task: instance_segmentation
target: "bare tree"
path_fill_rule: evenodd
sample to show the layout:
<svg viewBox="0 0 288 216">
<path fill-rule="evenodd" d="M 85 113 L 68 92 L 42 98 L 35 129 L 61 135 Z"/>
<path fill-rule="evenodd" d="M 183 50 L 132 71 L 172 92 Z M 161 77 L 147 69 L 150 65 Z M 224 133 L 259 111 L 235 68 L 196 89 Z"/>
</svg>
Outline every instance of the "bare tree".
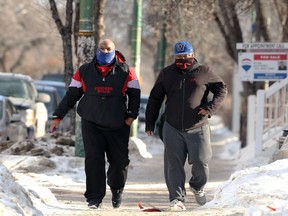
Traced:
<svg viewBox="0 0 288 216">
<path fill-rule="evenodd" d="M 74 71 L 73 66 L 72 41 L 72 31 L 73 11 L 73 0 L 67 0 L 66 3 L 66 12 L 65 23 L 64 25 L 62 21 L 60 18 L 57 6 L 54 0 L 49 0 L 52 16 L 54 20 L 59 32 L 62 39 L 63 46 L 64 66 L 64 74 L 66 86 L 69 84 Z"/>
<path fill-rule="evenodd" d="M 24 59 L 25 53 L 26 55 L 28 51 L 33 48 L 39 44 L 46 42 L 46 40 L 42 38 L 34 38 L 36 39 L 32 40 L 27 44 L 21 47 L 20 55 L 19 53 L 18 57 L 15 62 L 11 66 L 9 71 L 15 71 L 16 68 L 19 67 L 24 60 L 25 58 Z"/>
<path fill-rule="evenodd" d="M 260 42 L 262 41 L 267 42 L 272 42 L 271 33 L 267 25 L 267 16 L 265 16 L 265 12 L 264 7 L 267 2 L 259 0 L 249 0 L 245 1 L 225 0 L 227 1 L 218 0 L 218 6 L 213 14 L 221 32 L 223 36 L 226 40 L 226 48 L 229 54 L 236 64 L 238 60 L 237 55 L 236 47 L 236 43 L 242 43 L 243 39 L 242 37 L 243 33 L 240 27 L 240 23 L 238 19 L 239 13 L 240 13 L 246 10 L 256 10 L 256 21 L 255 25 L 256 29 L 255 35 L 255 41 Z M 252 94 L 256 94 L 257 90 L 264 88 L 264 82 L 243 82 L 243 91 L 241 105 L 241 112 L 240 135 L 240 139 L 242 143 L 242 147 L 246 146 L 247 126 L 247 100 L 248 96 Z M 286 3 L 286 9 L 285 13 L 287 18 L 287 0 Z M 285 31 L 285 27 L 283 25 L 283 32 Z M 271 7 L 274 4 L 269 3 Z"/>
<path fill-rule="evenodd" d="M 107 0 L 97 0 L 99 1 L 94 1 L 94 12 L 95 16 L 94 17 L 94 27 L 95 31 L 94 35 L 95 47 L 96 45 L 95 49 L 96 51 L 96 48 L 103 35 L 105 34 L 105 27 L 104 16 L 104 12 L 106 1 Z"/>
<path fill-rule="evenodd" d="M 287 15 L 288 7 L 288 1 L 286 0 L 274 0 L 274 3 L 276 7 L 277 13 L 282 29 L 282 41 L 288 41 L 288 13 Z"/>
<path fill-rule="evenodd" d="M 57 51 L 59 44 L 57 39 L 51 37 L 52 28 L 50 28 L 51 21 L 45 18 L 50 14 L 42 8 L 32 0 L 23 1 L 19 0 L 13 0 L 15 1 L 1 2 L 0 5 L 0 11 L 2 15 L 0 18 L 1 27 L 0 38 L 0 70 L 3 71 L 27 74 L 35 78 L 41 77 L 42 74 L 52 70 L 57 71 L 62 67 L 61 63 L 58 64 L 57 59 Z"/>
<path fill-rule="evenodd" d="M 78 47 L 78 39 L 79 27 L 80 11 L 80 0 L 74 0 L 75 4 L 75 19 L 73 28 L 74 42 L 75 51 L 75 55 L 77 55 Z"/>
</svg>

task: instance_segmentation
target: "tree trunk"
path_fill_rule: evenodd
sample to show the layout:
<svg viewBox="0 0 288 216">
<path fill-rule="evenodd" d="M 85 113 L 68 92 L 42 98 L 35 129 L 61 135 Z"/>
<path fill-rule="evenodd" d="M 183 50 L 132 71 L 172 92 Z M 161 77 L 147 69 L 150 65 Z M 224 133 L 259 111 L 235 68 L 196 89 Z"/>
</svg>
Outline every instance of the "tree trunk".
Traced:
<svg viewBox="0 0 288 216">
<path fill-rule="evenodd" d="M 218 9 L 214 13 L 214 17 L 217 24 L 226 42 L 226 47 L 227 51 L 232 59 L 237 63 L 238 61 L 238 52 L 236 49 L 236 43 L 243 43 L 242 32 L 237 15 L 236 7 L 237 1 L 218 1 Z M 248 96 L 255 95 L 259 88 L 263 88 L 264 84 L 263 82 L 252 83 L 248 82 L 243 82 L 243 91 L 241 95 L 241 103 L 240 126 L 240 135 L 241 146 L 244 147 L 247 145 L 247 118 Z M 269 35 L 267 29 L 267 27 L 264 22 L 263 14 L 261 6 L 259 1 L 257 1 L 257 19 L 256 27 L 258 34 L 269 40 Z M 256 37 L 259 38 L 259 36 Z"/>
<path fill-rule="evenodd" d="M 95 29 L 94 34 L 95 50 L 95 52 L 100 41 L 102 36 L 103 36 L 105 31 L 104 16 L 104 11 L 106 0 L 97 0 L 99 1 L 94 1 L 94 9 L 95 13 L 94 20 L 94 27 Z"/>
<path fill-rule="evenodd" d="M 73 65 L 72 41 L 72 32 L 73 4 L 73 0 L 67 0 L 66 3 L 66 10 L 65 25 L 63 25 L 62 21 L 61 21 L 57 7 L 57 6 L 54 0 L 49 0 L 51 12 L 52 12 L 52 16 L 55 22 L 62 39 L 63 44 L 63 48 L 64 70 L 64 76 L 66 87 L 67 89 L 69 85 L 74 72 Z M 75 135 L 75 108 L 74 108 L 70 111 L 69 115 L 71 116 L 71 133 Z"/>
<path fill-rule="evenodd" d="M 57 7 L 57 6 L 54 0 L 49 0 L 50 6 L 52 12 L 52 16 L 55 22 L 62 39 L 63 45 L 64 66 L 64 75 L 66 86 L 66 87 L 70 84 L 72 75 L 74 71 L 73 66 L 72 43 L 72 28 L 73 8 L 73 0 L 67 0 L 66 3 L 66 12 L 65 25 L 63 25 L 62 21 L 61 21 Z"/>
<path fill-rule="evenodd" d="M 274 0 L 274 5 L 275 3 L 276 8 L 280 23 L 282 27 L 282 40 L 283 42 L 287 42 L 288 40 L 288 15 L 287 17 L 288 9 L 288 1 L 286 0 Z"/>
<path fill-rule="evenodd" d="M 80 0 L 79 1 L 75 1 L 75 17 L 73 29 L 74 41 L 75 52 L 75 56 L 77 56 L 78 46 L 78 38 L 79 28 L 80 12 Z M 79 66 L 78 64 L 77 67 Z"/>
<path fill-rule="evenodd" d="M 255 2 L 256 14 L 256 41 L 259 42 L 262 40 L 261 36 L 262 36 L 264 41 L 267 42 L 271 41 L 271 37 L 268 30 L 267 24 L 265 20 L 264 12 L 262 7 L 263 7 L 260 2 L 260 0 L 256 0 Z"/>
</svg>

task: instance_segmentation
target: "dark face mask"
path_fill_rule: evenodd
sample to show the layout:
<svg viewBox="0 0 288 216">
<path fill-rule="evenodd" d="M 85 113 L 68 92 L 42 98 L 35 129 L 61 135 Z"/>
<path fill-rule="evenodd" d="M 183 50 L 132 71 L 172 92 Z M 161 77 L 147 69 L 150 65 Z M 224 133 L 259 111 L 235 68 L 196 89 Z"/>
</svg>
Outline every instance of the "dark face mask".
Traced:
<svg viewBox="0 0 288 216">
<path fill-rule="evenodd" d="M 177 67 L 183 70 L 184 68 L 184 70 L 186 69 L 190 69 L 192 66 L 194 62 L 194 58 L 188 58 L 184 59 L 175 59 L 175 63 Z"/>
</svg>

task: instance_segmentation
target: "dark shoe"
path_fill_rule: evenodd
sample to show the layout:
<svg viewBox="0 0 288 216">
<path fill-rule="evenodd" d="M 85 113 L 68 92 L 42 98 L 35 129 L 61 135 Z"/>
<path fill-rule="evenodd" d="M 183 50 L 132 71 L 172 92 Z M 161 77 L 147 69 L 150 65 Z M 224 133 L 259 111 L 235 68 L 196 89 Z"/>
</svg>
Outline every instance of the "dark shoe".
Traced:
<svg viewBox="0 0 288 216">
<path fill-rule="evenodd" d="M 94 201 L 89 201 L 88 203 L 88 207 L 91 209 L 100 209 L 102 203 L 98 201 L 96 201 L 92 200 Z"/>
<path fill-rule="evenodd" d="M 194 193 L 195 197 L 196 200 L 198 204 L 202 206 L 203 205 L 205 205 L 207 201 L 206 202 L 206 197 L 204 192 L 205 191 L 201 190 L 198 191 L 191 187 L 190 188 L 193 193 Z"/>
<path fill-rule="evenodd" d="M 122 190 L 114 190 L 116 191 L 112 191 L 112 206 L 115 208 L 119 208 L 121 206 L 122 200 Z"/>
</svg>

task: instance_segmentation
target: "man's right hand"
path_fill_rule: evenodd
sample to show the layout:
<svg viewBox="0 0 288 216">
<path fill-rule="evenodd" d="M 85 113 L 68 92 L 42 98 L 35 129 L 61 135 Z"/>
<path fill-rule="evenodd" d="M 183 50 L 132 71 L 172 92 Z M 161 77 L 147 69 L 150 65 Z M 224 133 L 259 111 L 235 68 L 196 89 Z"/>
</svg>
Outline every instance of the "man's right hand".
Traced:
<svg viewBox="0 0 288 216">
<path fill-rule="evenodd" d="M 153 136 L 154 134 L 154 132 L 152 131 L 146 131 L 146 132 L 148 136 Z"/>
<path fill-rule="evenodd" d="M 49 132 L 52 133 L 55 131 L 59 128 L 60 122 L 62 120 L 58 119 L 53 119 L 50 124 L 50 127 Z"/>
</svg>

